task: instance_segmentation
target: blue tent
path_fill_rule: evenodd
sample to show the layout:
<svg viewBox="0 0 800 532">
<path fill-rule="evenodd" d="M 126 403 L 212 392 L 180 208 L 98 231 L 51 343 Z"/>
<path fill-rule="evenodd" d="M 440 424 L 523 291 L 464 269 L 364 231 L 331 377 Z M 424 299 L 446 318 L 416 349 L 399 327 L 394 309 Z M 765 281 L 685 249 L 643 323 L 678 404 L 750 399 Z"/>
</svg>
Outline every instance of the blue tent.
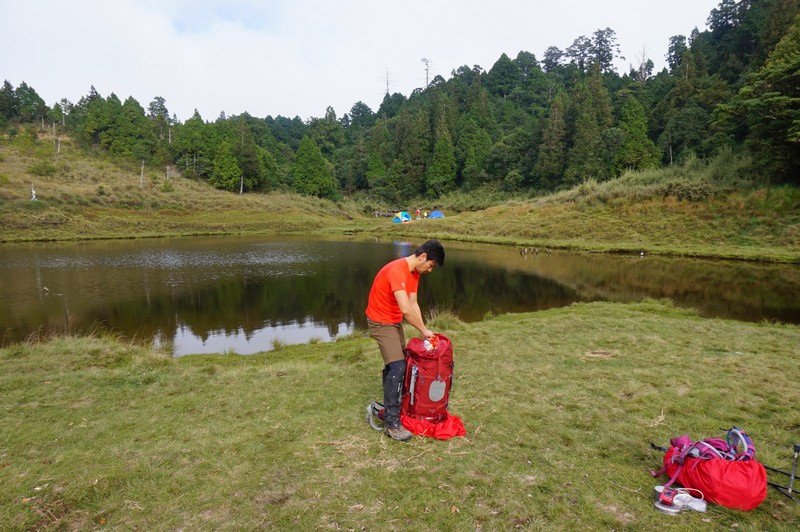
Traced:
<svg viewBox="0 0 800 532">
<path fill-rule="evenodd" d="M 443 218 L 446 216 L 439 210 L 435 210 L 431 212 L 428 217 L 431 218 Z"/>
<path fill-rule="evenodd" d="M 407 222 L 411 221 L 411 217 L 408 212 L 404 211 L 401 211 L 396 214 L 392 220 L 393 223 L 400 223 Z"/>
</svg>

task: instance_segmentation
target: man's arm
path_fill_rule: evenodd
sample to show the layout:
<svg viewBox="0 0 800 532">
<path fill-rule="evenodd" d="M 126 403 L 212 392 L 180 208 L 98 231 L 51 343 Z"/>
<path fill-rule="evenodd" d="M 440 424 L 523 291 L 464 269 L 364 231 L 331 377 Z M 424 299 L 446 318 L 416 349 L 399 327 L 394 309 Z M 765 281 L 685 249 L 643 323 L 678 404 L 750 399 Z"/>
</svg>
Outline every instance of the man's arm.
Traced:
<svg viewBox="0 0 800 532">
<path fill-rule="evenodd" d="M 399 290 L 394 292 L 398 305 L 407 323 L 418 329 L 423 336 L 427 338 L 434 336 L 434 333 L 426 327 L 422 318 L 421 312 L 416 300 L 416 293 L 409 294 L 404 290 Z"/>
</svg>

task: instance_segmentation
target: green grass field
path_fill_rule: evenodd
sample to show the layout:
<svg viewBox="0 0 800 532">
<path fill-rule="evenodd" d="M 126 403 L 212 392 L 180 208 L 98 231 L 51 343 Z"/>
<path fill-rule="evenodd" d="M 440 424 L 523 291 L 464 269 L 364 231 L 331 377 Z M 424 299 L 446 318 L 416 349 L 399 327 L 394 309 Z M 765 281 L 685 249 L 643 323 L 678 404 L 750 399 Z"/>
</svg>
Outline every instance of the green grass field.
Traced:
<svg viewBox="0 0 800 532">
<path fill-rule="evenodd" d="M 432 327 L 449 335 L 455 344 L 456 375 L 450 410 L 464 418 L 469 436 L 446 442 L 417 438 L 403 445 L 372 431 L 363 420 L 363 406 L 379 394 L 380 357 L 373 341 L 358 334 L 335 342 L 293 346 L 254 356 L 192 356 L 174 360 L 168 354 L 108 337 L 53 338 L 0 349 L 0 529 L 67 529 L 103 526 L 128 529 L 410 529 L 684 529 L 792 530 L 800 520 L 800 507 L 771 489 L 764 505 L 749 513 L 711 507 L 707 514 L 660 515 L 651 505 L 653 480 L 648 473 L 661 459 L 648 445 L 685 432 L 696 438 L 720 434 L 719 428 L 737 424 L 752 434 L 762 462 L 786 468 L 800 430 L 799 327 L 705 319 L 662 302 L 646 301 L 638 304 L 584 304 L 536 313 L 504 315 L 467 325 L 446 314 L 432 320 Z"/>
</svg>

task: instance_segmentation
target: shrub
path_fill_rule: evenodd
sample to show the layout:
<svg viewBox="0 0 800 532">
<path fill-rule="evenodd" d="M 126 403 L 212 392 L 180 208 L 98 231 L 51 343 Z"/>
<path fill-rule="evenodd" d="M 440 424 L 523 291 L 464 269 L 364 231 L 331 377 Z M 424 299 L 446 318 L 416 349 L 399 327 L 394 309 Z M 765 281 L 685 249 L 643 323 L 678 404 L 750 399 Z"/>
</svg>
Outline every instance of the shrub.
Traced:
<svg viewBox="0 0 800 532">
<path fill-rule="evenodd" d="M 48 177 L 54 175 L 57 171 L 57 167 L 50 162 L 43 160 L 39 160 L 29 166 L 27 170 L 30 174 L 43 177 Z"/>
<path fill-rule="evenodd" d="M 102 184 L 97 187 L 96 193 L 98 196 L 102 196 L 106 194 L 106 192 L 104 187 Z"/>
<path fill-rule="evenodd" d="M 171 180 L 165 180 L 162 184 L 160 188 L 160 191 L 166 193 L 174 192 L 174 187 Z"/>
</svg>

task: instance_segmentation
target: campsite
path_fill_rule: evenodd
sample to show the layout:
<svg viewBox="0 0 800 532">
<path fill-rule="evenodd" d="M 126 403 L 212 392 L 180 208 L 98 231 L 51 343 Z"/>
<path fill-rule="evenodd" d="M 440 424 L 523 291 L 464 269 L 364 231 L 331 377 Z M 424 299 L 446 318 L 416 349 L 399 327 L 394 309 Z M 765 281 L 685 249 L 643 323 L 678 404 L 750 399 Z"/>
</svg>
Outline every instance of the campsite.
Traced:
<svg viewBox="0 0 800 532">
<path fill-rule="evenodd" d="M 410 530 L 795 530 L 800 520 L 800 224 L 800 3 L 796 0 L 676 0 L 672 2 L 512 2 L 331 2 L 65 3 L 0 1 L 0 32 L 21 51 L 0 56 L 0 440 L 0 530 Z"/>
</svg>

